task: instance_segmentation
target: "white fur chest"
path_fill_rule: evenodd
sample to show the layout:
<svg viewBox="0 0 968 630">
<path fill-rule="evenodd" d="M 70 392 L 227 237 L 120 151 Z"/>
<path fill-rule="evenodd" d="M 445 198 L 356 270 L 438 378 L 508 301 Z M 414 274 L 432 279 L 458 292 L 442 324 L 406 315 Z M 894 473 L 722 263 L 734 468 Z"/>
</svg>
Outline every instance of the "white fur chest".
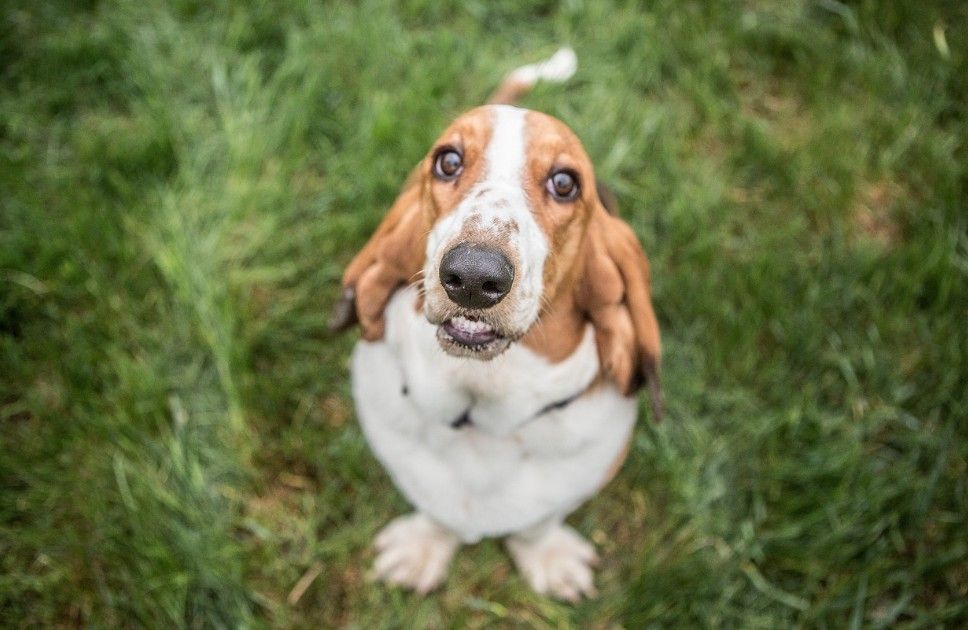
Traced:
<svg viewBox="0 0 968 630">
<path fill-rule="evenodd" d="M 394 294 L 386 310 L 386 337 L 377 343 L 358 342 L 352 359 L 353 392 L 359 418 L 369 443 L 404 495 L 419 509 L 458 534 L 466 542 L 519 531 L 552 517 L 562 518 L 600 488 L 608 469 L 627 441 L 638 409 L 635 400 L 622 396 L 611 386 L 596 387 L 559 409 L 547 409 L 586 390 L 598 372 L 598 361 L 591 327 L 576 352 L 556 365 L 516 343 L 503 354 L 488 362 L 450 357 L 439 348 L 434 329 L 414 307 L 416 293 L 408 288 Z M 455 429 L 451 424 L 467 412 L 472 423 Z"/>
</svg>

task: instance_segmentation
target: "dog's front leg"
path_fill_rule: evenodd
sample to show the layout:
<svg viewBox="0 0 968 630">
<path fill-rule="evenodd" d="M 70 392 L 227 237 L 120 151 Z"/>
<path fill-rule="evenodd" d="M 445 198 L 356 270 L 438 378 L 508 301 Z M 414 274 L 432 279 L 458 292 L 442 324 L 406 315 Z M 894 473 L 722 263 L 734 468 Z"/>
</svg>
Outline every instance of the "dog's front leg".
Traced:
<svg viewBox="0 0 968 630">
<path fill-rule="evenodd" d="M 426 594 L 440 585 L 446 576 L 450 562 L 460 543 L 457 536 L 422 513 L 417 513 L 396 518 L 381 530 L 374 542 L 377 554 L 374 566 L 374 577 L 389 584 L 399 585 L 416 591 L 421 594 Z"/>
<path fill-rule="evenodd" d="M 536 526 L 508 537 L 506 542 L 508 550 L 520 572 L 534 590 L 540 594 L 575 602 L 584 597 L 592 597 L 596 595 L 593 579 L 593 568 L 598 562 L 598 557 L 592 545 L 558 518 L 553 518 Z"/>
</svg>

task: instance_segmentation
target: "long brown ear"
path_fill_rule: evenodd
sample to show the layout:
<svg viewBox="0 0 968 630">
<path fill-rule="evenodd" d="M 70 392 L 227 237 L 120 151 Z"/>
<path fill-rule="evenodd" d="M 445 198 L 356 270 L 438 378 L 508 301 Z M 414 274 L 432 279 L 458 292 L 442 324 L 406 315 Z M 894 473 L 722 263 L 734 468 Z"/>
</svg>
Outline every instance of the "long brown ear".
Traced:
<svg viewBox="0 0 968 630">
<path fill-rule="evenodd" d="M 361 325 L 362 337 L 370 341 L 382 338 L 384 331 L 383 312 L 392 293 L 402 285 L 412 282 L 421 269 L 425 253 L 429 219 L 424 210 L 422 180 L 415 171 L 371 238 L 349 264 L 342 278 L 343 293 L 334 308 L 330 321 L 330 329 L 337 332 L 348 328 L 358 321 Z"/>
<path fill-rule="evenodd" d="M 578 302 L 595 327 L 599 356 L 604 374 L 615 381 L 625 395 L 631 395 L 644 384 L 648 386 L 655 421 L 660 421 L 664 413 L 660 379 L 661 342 L 659 328 L 651 300 L 651 281 L 648 261 L 633 231 L 620 219 L 607 213 L 603 207 L 597 206 L 589 223 L 582 277 L 578 285 Z"/>
</svg>

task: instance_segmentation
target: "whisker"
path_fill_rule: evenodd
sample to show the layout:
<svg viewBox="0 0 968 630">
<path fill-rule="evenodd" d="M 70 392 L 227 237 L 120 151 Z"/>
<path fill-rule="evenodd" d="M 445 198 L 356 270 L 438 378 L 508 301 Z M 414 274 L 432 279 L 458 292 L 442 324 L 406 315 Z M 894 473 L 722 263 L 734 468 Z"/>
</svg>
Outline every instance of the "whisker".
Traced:
<svg viewBox="0 0 968 630">
<path fill-rule="evenodd" d="M 420 279 L 412 281 L 407 284 L 408 287 L 417 291 L 419 296 L 422 297 L 425 295 L 425 289 L 423 283 Z"/>
</svg>

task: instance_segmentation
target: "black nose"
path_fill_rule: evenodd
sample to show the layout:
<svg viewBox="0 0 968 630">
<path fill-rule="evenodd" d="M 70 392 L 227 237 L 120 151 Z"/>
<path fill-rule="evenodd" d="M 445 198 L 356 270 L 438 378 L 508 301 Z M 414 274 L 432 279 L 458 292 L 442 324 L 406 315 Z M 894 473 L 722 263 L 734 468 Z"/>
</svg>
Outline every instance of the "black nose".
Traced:
<svg viewBox="0 0 968 630">
<path fill-rule="evenodd" d="M 514 270 L 507 258 L 501 252 L 488 248 L 462 243 L 449 250 L 444 256 L 440 265 L 439 273 L 440 281 L 451 300 L 465 308 L 480 309 L 488 308 L 498 303 L 507 295 L 513 282 Z"/>
</svg>

